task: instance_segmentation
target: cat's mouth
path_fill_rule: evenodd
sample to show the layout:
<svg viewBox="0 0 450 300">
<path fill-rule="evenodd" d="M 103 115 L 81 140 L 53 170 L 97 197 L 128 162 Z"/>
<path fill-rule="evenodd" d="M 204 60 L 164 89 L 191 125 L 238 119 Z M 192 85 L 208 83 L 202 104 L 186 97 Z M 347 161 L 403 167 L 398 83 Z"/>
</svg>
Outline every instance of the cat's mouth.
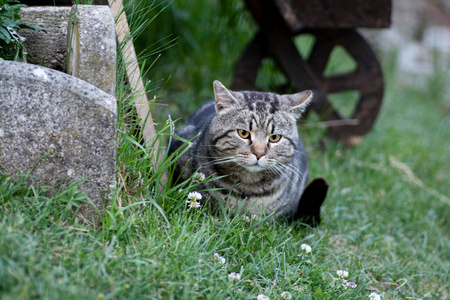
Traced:
<svg viewBox="0 0 450 300">
<path fill-rule="evenodd" d="M 259 172 L 263 171 L 267 169 L 265 163 L 260 160 L 258 161 L 256 161 L 253 163 L 243 165 L 243 167 L 247 170 L 251 172 Z"/>
<path fill-rule="evenodd" d="M 267 165 L 267 158 L 264 156 L 258 159 L 256 156 L 246 156 L 244 157 L 238 157 L 237 162 L 238 165 L 247 171 L 256 173 L 257 172 L 261 172 L 267 170 L 268 166 Z"/>
<path fill-rule="evenodd" d="M 258 165 L 256 164 L 254 165 L 248 165 L 244 166 L 245 169 L 251 172 L 259 172 L 264 170 L 267 168 Z"/>
</svg>

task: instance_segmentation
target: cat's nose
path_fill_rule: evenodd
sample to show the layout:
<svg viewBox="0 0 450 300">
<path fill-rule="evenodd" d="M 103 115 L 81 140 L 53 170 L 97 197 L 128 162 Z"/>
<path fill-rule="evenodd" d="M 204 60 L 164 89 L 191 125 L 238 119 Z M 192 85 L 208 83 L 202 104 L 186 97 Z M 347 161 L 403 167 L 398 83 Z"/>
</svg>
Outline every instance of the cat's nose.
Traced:
<svg viewBox="0 0 450 300">
<path fill-rule="evenodd" d="M 264 156 L 266 154 L 266 150 L 265 145 L 264 145 L 260 143 L 256 143 L 251 146 L 251 151 L 256 157 L 258 161 L 262 156 Z"/>
<path fill-rule="evenodd" d="M 256 152 L 253 153 L 256 157 L 258 161 L 263 155 L 264 157 L 265 153 Z"/>
</svg>

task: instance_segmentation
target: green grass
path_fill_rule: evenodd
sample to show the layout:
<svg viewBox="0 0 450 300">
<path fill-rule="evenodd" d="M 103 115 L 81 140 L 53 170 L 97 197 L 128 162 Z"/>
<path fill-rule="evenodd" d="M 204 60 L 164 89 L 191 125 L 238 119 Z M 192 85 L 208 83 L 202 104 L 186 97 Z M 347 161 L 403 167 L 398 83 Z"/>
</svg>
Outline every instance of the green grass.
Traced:
<svg viewBox="0 0 450 300">
<path fill-rule="evenodd" d="M 119 113 L 118 188 L 102 220 L 102 228 L 92 228 L 79 222 L 71 207 L 88 200 L 73 187 L 58 196 L 47 198 L 43 189 L 27 187 L 19 180 L 0 176 L 0 299 L 255 299 L 259 293 L 279 300 L 283 291 L 291 292 L 293 299 L 367 299 L 370 292 L 376 292 L 386 299 L 448 299 L 450 290 L 450 226 L 448 218 L 450 214 L 448 175 L 450 171 L 449 100 L 442 85 L 435 84 L 423 89 L 402 86 L 395 65 L 395 55 L 383 55 L 387 87 L 384 105 L 375 127 L 359 146 L 349 149 L 327 140 L 324 148 L 317 143 L 324 129 L 312 126 L 301 129 L 310 161 L 311 177 L 324 177 L 330 183 L 330 191 L 323 207 L 323 222 L 318 228 L 312 229 L 280 220 L 272 224 L 259 220 L 247 221 L 241 217 L 231 218 L 222 212 L 212 214 L 204 209 L 188 209 L 185 202 L 188 191 L 196 190 L 197 182 L 191 181 L 176 187 L 165 186 L 160 193 L 158 182 L 163 172 L 171 169 L 169 159 L 155 169 L 151 150 L 141 146 L 139 133 L 133 120 L 133 96 L 120 75 L 118 81 Z M 200 74 L 191 74 L 189 62 L 169 80 L 157 103 L 179 103 L 174 98 L 188 90 L 183 97 L 195 104 L 212 96 L 210 81 L 217 78 L 217 71 L 203 66 Z M 216 48 L 205 54 L 204 65 L 231 65 L 229 56 L 234 59 L 245 43 L 237 50 L 217 56 Z M 196 1 L 192 8 L 200 14 L 190 28 L 196 34 L 206 26 L 201 21 L 212 17 L 200 10 Z M 342 289 L 336 270 L 349 271 L 349 280 L 358 284 L 356 288 Z M 169 66 L 158 69 L 159 60 L 147 74 L 156 80 L 175 70 Z M 159 138 L 167 140 L 171 135 L 173 125 L 170 121 L 159 125 Z M 226 20 L 218 20 L 214 31 L 225 36 L 232 35 Z M 179 45 L 161 53 L 176 67 Z M 198 53 L 184 53 L 179 61 L 197 60 Z M 313 251 L 302 258 L 301 244 L 309 244 Z M 228 274 L 239 271 L 241 277 L 239 281 L 230 280 Z M 224 265 L 215 259 L 214 252 L 227 259 Z M 202 87 L 190 84 L 200 76 Z M 156 21 L 171 23 L 162 14 Z M 441 75 L 437 74 L 430 82 L 441 82 Z M 157 84 L 150 87 L 150 94 L 157 91 Z M 183 114 L 176 109 L 174 115 L 177 119 Z M 229 73 L 223 82 L 232 79 Z M 193 95 L 200 90 L 201 98 Z"/>
</svg>

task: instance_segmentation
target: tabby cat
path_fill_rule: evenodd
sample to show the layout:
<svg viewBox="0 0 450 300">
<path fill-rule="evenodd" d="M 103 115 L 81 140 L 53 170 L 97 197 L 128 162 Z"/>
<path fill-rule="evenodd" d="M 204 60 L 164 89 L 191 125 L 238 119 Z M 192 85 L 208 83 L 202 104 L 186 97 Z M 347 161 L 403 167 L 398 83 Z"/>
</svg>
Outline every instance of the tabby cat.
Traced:
<svg viewBox="0 0 450 300">
<path fill-rule="evenodd" d="M 296 122 L 311 101 L 313 93 L 309 90 L 289 95 L 249 91 L 231 91 L 218 81 L 213 82 L 215 99 L 207 102 L 197 110 L 184 127 L 176 131 L 176 135 L 193 142 L 184 146 L 189 148 L 177 162 L 175 176 L 180 176 L 184 180 L 189 178 L 197 172 L 203 173 L 207 177 L 224 176 L 220 179 L 204 183 L 202 188 L 212 190 L 209 194 L 210 204 L 214 207 L 221 205 L 233 214 L 239 209 L 251 215 L 266 214 L 272 220 L 283 214 L 292 217 L 303 215 L 297 208 L 308 177 L 308 164 L 306 152 L 299 137 Z M 177 140 L 170 146 L 170 152 L 180 151 L 184 143 Z M 319 199 L 318 209 L 324 201 Z M 316 206 L 314 214 L 319 213 Z"/>
</svg>

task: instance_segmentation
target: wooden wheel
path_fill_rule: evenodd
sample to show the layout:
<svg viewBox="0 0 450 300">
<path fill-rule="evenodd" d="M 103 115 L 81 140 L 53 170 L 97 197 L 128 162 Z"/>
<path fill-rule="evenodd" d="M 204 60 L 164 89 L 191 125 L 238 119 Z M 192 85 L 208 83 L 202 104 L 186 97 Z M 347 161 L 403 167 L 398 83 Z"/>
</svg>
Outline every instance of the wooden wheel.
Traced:
<svg viewBox="0 0 450 300">
<path fill-rule="evenodd" d="M 376 55 L 363 37 L 353 30 L 310 29 L 302 30 L 299 34 L 308 34 L 313 36 L 315 40 L 308 57 L 301 57 L 291 37 L 286 35 L 274 34 L 266 35 L 261 32 L 250 42 L 237 64 L 235 70 L 235 79 L 232 88 L 242 90 L 255 88 L 255 79 L 263 59 L 269 56 L 273 57 L 296 90 L 312 89 L 316 95 L 312 108 L 329 124 L 328 135 L 335 140 L 341 140 L 350 146 L 359 143 L 367 132 L 371 129 L 381 107 L 384 88 L 382 71 Z M 338 46 L 345 50 L 357 66 L 348 72 L 331 74 L 325 71 L 334 49 Z M 341 93 L 349 91 L 357 91 L 358 98 L 352 112 L 349 116 L 343 116 L 330 100 L 330 94 Z"/>
</svg>

